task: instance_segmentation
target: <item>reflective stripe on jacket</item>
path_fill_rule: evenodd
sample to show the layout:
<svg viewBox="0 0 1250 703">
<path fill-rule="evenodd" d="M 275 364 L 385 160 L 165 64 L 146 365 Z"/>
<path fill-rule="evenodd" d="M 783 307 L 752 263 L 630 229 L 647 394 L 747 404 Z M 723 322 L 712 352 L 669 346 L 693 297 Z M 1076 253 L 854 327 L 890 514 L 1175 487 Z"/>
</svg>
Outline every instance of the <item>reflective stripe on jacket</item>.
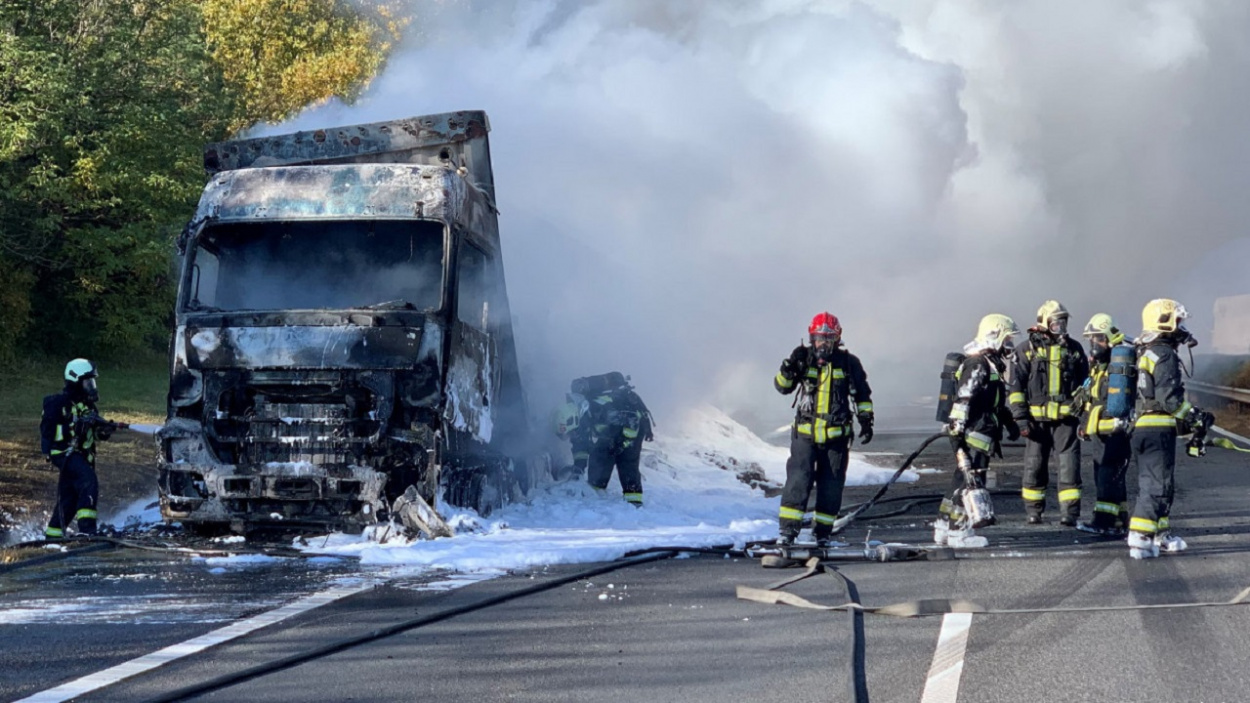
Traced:
<svg viewBox="0 0 1250 703">
<path fill-rule="evenodd" d="M 1033 331 L 1028 341 L 1016 350 L 1010 379 L 1008 401 L 1013 417 L 1019 420 L 1057 421 L 1078 414 L 1081 409 L 1074 407 L 1074 395 L 1089 375 L 1089 364 L 1083 348 L 1079 342 L 1067 337 L 1055 338 L 1045 333 Z"/>
<path fill-rule="evenodd" d="M 852 435 L 852 419 L 856 416 L 872 417 L 874 411 L 867 376 L 859 359 L 844 349 L 838 348 L 828 362 L 813 361 L 794 377 L 779 372 L 774 380 L 776 389 L 783 394 L 793 393 L 796 388 L 801 392 L 793 426 L 798 435 L 809 437 L 817 444 Z"/>
</svg>

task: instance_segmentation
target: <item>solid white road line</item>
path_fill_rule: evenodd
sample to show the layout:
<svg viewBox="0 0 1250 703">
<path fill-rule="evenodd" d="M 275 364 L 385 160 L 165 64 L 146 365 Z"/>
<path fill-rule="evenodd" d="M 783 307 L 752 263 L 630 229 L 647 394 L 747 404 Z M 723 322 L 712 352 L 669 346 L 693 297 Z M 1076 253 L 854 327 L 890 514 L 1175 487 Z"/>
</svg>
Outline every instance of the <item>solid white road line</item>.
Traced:
<svg viewBox="0 0 1250 703">
<path fill-rule="evenodd" d="M 957 699 L 965 652 L 972 617 L 972 613 L 947 613 L 943 618 L 937 645 L 920 703 L 955 703 Z"/>
<path fill-rule="evenodd" d="M 371 589 L 376 585 L 376 581 L 368 581 L 357 585 L 332 588 L 236 623 L 110 668 L 35 694 L 14 703 L 59 703 L 110 685 L 184 657 L 188 656 L 346 597 Z"/>
</svg>

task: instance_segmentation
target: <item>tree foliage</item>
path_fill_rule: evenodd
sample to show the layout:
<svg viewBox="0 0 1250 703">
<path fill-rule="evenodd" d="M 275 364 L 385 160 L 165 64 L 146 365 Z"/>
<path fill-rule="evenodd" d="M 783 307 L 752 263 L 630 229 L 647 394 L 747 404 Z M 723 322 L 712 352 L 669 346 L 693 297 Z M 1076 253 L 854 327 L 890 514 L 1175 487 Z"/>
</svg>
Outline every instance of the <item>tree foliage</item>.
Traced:
<svg viewBox="0 0 1250 703">
<path fill-rule="evenodd" d="M 191 213 L 204 182 L 201 147 L 257 122 L 282 119 L 305 104 L 334 95 L 352 96 L 374 74 L 402 24 L 387 5 L 359 6 L 343 0 L 0 0 L 0 361 L 31 350 L 63 355 L 119 355 L 144 346 L 165 346 L 172 303 L 172 238 Z"/>
</svg>

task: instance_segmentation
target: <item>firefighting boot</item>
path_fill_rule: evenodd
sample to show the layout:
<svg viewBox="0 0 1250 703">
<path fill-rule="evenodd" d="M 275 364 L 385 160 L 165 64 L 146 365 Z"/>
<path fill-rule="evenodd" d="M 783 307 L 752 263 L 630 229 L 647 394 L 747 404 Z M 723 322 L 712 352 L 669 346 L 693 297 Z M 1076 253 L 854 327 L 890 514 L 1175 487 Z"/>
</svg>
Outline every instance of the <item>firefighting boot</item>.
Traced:
<svg viewBox="0 0 1250 703">
<path fill-rule="evenodd" d="M 1187 549 L 1187 543 L 1178 535 L 1170 531 L 1157 534 L 1154 539 L 1154 543 L 1158 552 L 1171 553 L 1177 553 Z"/>
<path fill-rule="evenodd" d="M 948 538 L 950 531 L 950 523 L 946 518 L 942 517 L 935 520 L 933 524 L 934 529 L 933 538 L 934 543 L 938 546 L 946 546 L 948 542 Z"/>
<path fill-rule="evenodd" d="M 797 533 L 789 532 L 781 532 L 775 544 L 780 547 L 786 547 L 793 546 L 797 538 Z"/>
<path fill-rule="evenodd" d="M 1159 547 L 1156 543 L 1152 535 L 1135 531 L 1130 531 L 1127 539 L 1130 557 L 1134 559 L 1144 559 L 1155 558 L 1159 556 Z"/>
</svg>

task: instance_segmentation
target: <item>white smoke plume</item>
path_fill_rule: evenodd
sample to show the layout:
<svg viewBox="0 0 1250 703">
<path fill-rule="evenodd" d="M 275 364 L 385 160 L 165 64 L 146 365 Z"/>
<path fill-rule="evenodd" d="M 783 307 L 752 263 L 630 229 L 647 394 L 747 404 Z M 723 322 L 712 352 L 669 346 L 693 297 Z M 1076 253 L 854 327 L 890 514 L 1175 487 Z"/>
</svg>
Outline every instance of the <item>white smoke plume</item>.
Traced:
<svg viewBox="0 0 1250 703">
<path fill-rule="evenodd" d="M 614 369 L 631 374 L 643 397 L 662 410 L 705 399 L 764 424 L 784 421 L 790 405 L 770 388 L 777 364 L 802 339 L 811 315 L 826 309 L 842 318 L 847 346 L 862 358 L 878 395 L 883 425 L 890 405 L 935 393 L 943 352 L 963 346 L 984 313 L 1005 311 L 1026 328 L 1043 300 L 1057 297 L 1072 310 L 1074 332 L 1095 312 L 1111 312 L 1127 331 L 1137 331 L 1141 304 L 1154 297 L 1181 297 L 1202 331 L 1216 295 L 1249 292 L 1241 267 L 1228 268 L 1225 252 L 1246 252 L 1250 133 L 1247 129 L 1250 4 L 1227 1 L 930 0 L 826 1 L 817 0 L 485 0 L 413 3 L 413 33 L 357 105 L 326 104 L 268 132 L 358 123 L 460 109 L 485 109 L 490 116 L 506 273 L 532 403 L 555 402 L 571 377 Z"/>
</svg>

